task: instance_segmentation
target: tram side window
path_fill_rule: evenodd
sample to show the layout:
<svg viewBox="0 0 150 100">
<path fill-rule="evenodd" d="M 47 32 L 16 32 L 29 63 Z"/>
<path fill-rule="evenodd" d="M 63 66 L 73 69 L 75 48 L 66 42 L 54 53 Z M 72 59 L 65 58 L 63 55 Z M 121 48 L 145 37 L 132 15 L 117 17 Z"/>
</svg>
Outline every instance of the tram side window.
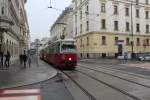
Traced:
<svg viewBox="0 0 150 100">
<path fill-rule="evenodd" d="M 53 46 L 54 47 L 52 44 L 49 48 L 49 54 L 55 53 L 54 52 Z"/>
<path fill-rule="evenodd" d="M 52 45 L 51 50 L 52 55 L 54 52 L 54 45 Z"/>
<path fill-rule="evenodd" d="M 58 54 L 60 51 L 60 44 L 57 44 L 55 49 Z"/>
</svg>

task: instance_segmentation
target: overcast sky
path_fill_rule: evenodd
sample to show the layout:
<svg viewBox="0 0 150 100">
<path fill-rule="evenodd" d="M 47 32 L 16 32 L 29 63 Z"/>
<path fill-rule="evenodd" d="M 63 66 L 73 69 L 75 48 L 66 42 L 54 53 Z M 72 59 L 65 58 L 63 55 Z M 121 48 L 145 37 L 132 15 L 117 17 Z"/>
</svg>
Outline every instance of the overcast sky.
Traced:
<svg viewBox="0 0 150 100">
<path fill-rule="evenodd" d="M 50 36 L 49 30 L 53 23 L 54 23 L 61 12 L 62 11 L 51 9 L 48 8 L 48 7 L 50 4 L 50 0 L 27 0 L 26 8 L 27 12 L 28 20 L 30 28 L 31 40 L 32 41 L 37 38 L 48 37 Z M 51 0 L 52 4 L 53 7 L 59 9 L 64 10 L 65 8 L 66 7 L 71 4 L 71 0 Z"/>
</svg>

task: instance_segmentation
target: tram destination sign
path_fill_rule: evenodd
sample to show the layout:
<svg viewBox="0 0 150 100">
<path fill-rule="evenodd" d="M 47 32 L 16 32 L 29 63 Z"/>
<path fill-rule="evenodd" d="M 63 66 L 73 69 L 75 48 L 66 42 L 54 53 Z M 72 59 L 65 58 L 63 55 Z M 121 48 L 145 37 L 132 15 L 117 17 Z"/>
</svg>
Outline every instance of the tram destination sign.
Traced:
<svg viewBox="0 0 150 100">
<path fill-rule="evenodd" d="M 62 45 L 63 44 L 70 45 L 74 45 L 74 42 L 69 42 L 71 41 L 67 42 L 69 41 L 63 41 Z"/>
</svg>

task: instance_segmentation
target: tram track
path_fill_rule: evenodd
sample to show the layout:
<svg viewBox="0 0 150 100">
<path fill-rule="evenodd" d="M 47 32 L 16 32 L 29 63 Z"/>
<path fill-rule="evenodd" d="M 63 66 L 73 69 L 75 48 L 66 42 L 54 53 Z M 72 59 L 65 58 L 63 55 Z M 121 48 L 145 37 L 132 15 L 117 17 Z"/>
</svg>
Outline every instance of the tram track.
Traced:
<svg viewBox="0 0 150 100">
<path fill-rule="evenodd" d="M 90 68 L 84 66 L 78 65 L 77 71 L 78 71 L 83 74 L 88 76 L 89 77 L 93 78 L 93 79 L 98 81 L 104 84 L 105 84 L 110 87 L 126 95 L 127 95 L 135 100 L 146 100 L 144 99 L 140 99 L 145 97 L 142 96 L 138 97 L 136 93 L 136 95 L 133 93 L 129 93 L 131 92 L 121 87 L 119 87 L 112 82 L 113 83 L 108 83 L 112 81 L 105 81 L 108 79 L 102 80 L 104 79 L 100 80 L 102 79 L 96 77 L 91 74 L 88 73 L 90 72 L 91 73 L 96 73 L 94 72 L 100 73 L 106 75 L 110 77 L 115 77 L 117 80 L 117 78 L 122 80 L 126 83 L 128 82 L 130 85 L 134 87 L 134 85 L 138 87 L 143 88 L 140 90 L 138 91 L 141 91 L 143 89 L 144 90 L 146 94 L 147 89 L 149 91 L 150 91 L 149 88 L 150 90 L 150 86 L 149 85 L 145 85 L 134 81 L 123 78 L 119 76 L 116 76 L 116 75 L 105 72 Z M 80 69 L 83 68 L 83 70 Z M 145 99 L 148 100 L 150 99 Z M 87 71 L 89 70 L 89 72 Z M 118 82 L 120 82 L 119 80 Z M 85 69 L 87 70 L 84 70 Z"/>
<path fill-rule="evenodd" d="M 84 72 L 80 71 L 78 69 L 74 72 L 77 72 L 86 76 L 87 77 L 92 78 L 90 79 L 94 80 L 99 83 L 104 85 L 109 88 L 114 90 L 115 91 L 116 91 L 120 94 L 125 95 L 122 97 L 126 96 L 131 99 L 134 100 L 142 100 L 142 99 L 135 96 L 131 94 L 130 94 L 127 92 L 112 85 L 107 83 L 92 76 Z M 97 97 L 93 97 L 95 96 L 91 94 L 90 91 L 86 90 L 82 85 L 79 84 L 81 83 L 79 83 L 75 80 L 68 74 L 71 74 L 64 71 L 60 71 L 66 76 L 80 88 L 89 98 L 89 100 L 102 100 L 100 99 L 95 98 Z M 117 100 L 115 99 L 110 99 L 113 100 Z"/>
<path fill-rule="evenodd" d="M 86 67 L 82 65 L 77 65 L 80 66 L 82 68 L 86 68 L 90 70 L 91 70 L 102 73 L 108 75 L 112 77 L 115 77 L 128 82 L 142 86 L 146 88 L 150 88 L 150 86 L 139 83 L 134 81 L 123 78 L 116 75 L 115 75 L 105 72 L 98 70 L 93 69 L 88 67 Z"/>
<path fill-rule="evenodd" d="M 79 87 L 84 94 L 90 99 L 88 100 L 96 100 L 96 98 L 91 94 L 83 87 L 76 81 L 72 78 L 71 77 L 67 72 L 63 71 L 61 71 L 64 75 L 68 77 L 75 85 Z"/>
<path fill-rule="evenodd" d="M 102 67 L 96 67 L 97 69 L 93 68 L 95 67 L 92 68 L 86 67 L 91 65 L 82 64 L 84 65 L 82 65 L 78 64 L 78 65 L 75 71 L 73 71 L 69 73 L 65 72 L 67 71 L 62 71 L 62 73 L 66 75 L 69 79 L 77 85 L 84 93 L 85 94 L 89 97 L 89 100 L 102 100 L 100 99 L 96 99 L 98 98 L 94 96 L 96 95 L 94 94 L 85 87 L 80 81 L 75 79 L 71 76 L 70 77 L 70 73 L 74 72 L 82 76 L 81 74 L 84 74 L 82 75 L 88 77 L 94 81 L 92 82 L 94 82 L 105 85 L 105 87 L 107 87 L 111 89 L 111 90 L 113 89 L 115 91 L 119 91 L 116 93 L 121 94 L 127 97 L 132 99 L 133 100 L 150 100 L 148 99 L 144 99 L 147 98 L 147 97 L 144 97 L 144 95 L 139 96 L 138 94 L 134 94 L 134 92 L 132 92 L 129 90 L 128 90 L 130 87 L 136 90 L 136 88 L 139 93 L 145 91 L 146 94 L 146 91 L 150 91 L 149 88 L 150 90 L 150 85 L 146 85 L 139 82 L 134 81 L 136 80 L 131 80 L 127 78 L 127 79 L 123 77 L 118 76 L 112 73 L 109 72 L 114 71 L 116 71 L 115 69 L 108 68 L 104 68 L 104 66 Z M 135 77 L 142 78 L 144 77 L 139 77 L 138 75 L 130 74 L 127 73 L 123 71 L 117 71 L 117 72 L 121 73 L 122 72 L 125 74 L 134 76 Z M 117 79 L 119 84 L 121 82 L 122 85 L 118 86 L 119 85 L 114 84 L 114 82 L 117 83 L 117 81 L 116 81 Z M 97 74 L 95 75 L 97 76 L 95 76 L 91 74 L 96 72 Z M 127 87 L 124 87 L 123 83 L 124 84 L 128 84 Z M 100 79 L 101 75 L 103 77 L 104 75 L 105 78 Z M 98 70 L 98 68 L 105 69 L 103 70 Z M 112 79 L 112 81 L 107 81 L 108 79 Z M 107 72 L 107 71 L 105 73 L 105 70 L 109 70 L 111 70 Z M 101 74 L 100 77 L 98 78 L 99 75 L 96 75 L 99 74 Z M 148 80 L 150 79 L 144 78 Z M 115 100 L 117 99 L 113 99 L 111 100 Z M 107 77 L 105 77 L 106 74 Z M 86 85 L 86 80 L 85 83 Z M 113 80 L 114 79 L 116 80 Z M 149 95 L 148 97 L 149 98 Z"/>
<path fill-rule="evenodd" d="M 79 72 L 82 74 L 83 74 L 95 80 L 96 81 L 97 81 L 115 90 L 133 99 L 134 100 L 142 100 L 142 99 L 135 96 L 131 94 L 130 94 L 127 92 L 112 85 L 105 82 L 94 77 L 82 71 L 76 70 Z"/>
<path fill-rule="evenodd" d="M 121 71 L 123 70 L 112 68 L 115 66 L 109 65 L 99 65 L 101 66 L 97 65 L 93 65 L 94 64 L 100 64 L 98 63 L 92 63 L 92 66 L 93 66 L 97 68 L 102 68 L 108 70 L 117 72 L 129 75 L 141 78 L 145 79 L 150 80 L 150 78 L 144 75 L 134 74 L 136 73 Z M 123 65 L 119 65 L 119 66 L 124 67 Z M 90 66 L 88 65 L 86 64 L 86 66 Z M 82 66 L 81 63 L 80 65 Z M 85 63 L 84 64 L 85 66 Z M 79 64 L 78 63 L 78 65 L 79 65 Z M 91 65 L 91 64 L 90 63 L 90 65 Z"/>
</svg>

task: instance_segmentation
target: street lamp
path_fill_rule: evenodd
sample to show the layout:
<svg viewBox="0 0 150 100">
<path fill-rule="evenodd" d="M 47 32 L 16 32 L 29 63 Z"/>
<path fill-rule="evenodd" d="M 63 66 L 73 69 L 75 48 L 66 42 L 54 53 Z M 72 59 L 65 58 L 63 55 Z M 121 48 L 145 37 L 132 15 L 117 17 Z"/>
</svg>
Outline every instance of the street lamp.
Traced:
<svg viewBox="0 0 150 100">
<path fill-rule="evenodd" d="M 131 52 L 132 52 L 131 56 L 133 60 L 133 55 L 134 51 L 132 50 L 134 50 L 133 45 L 134 45 L 133 38 L 133 16 L 132 11 L 133 13 L 132 9 L 133 3 L 132 5 L 132 0 L 131 1 L 131 38 L 132 36 L 131 45 Z"/>
<path fill-rule="evenodd" d="M 146 45 L 146 40 L 144 38 L 143 42 L 144 52 L 145 54 L 145 51 L 147 44 Z"/>
</svg>

